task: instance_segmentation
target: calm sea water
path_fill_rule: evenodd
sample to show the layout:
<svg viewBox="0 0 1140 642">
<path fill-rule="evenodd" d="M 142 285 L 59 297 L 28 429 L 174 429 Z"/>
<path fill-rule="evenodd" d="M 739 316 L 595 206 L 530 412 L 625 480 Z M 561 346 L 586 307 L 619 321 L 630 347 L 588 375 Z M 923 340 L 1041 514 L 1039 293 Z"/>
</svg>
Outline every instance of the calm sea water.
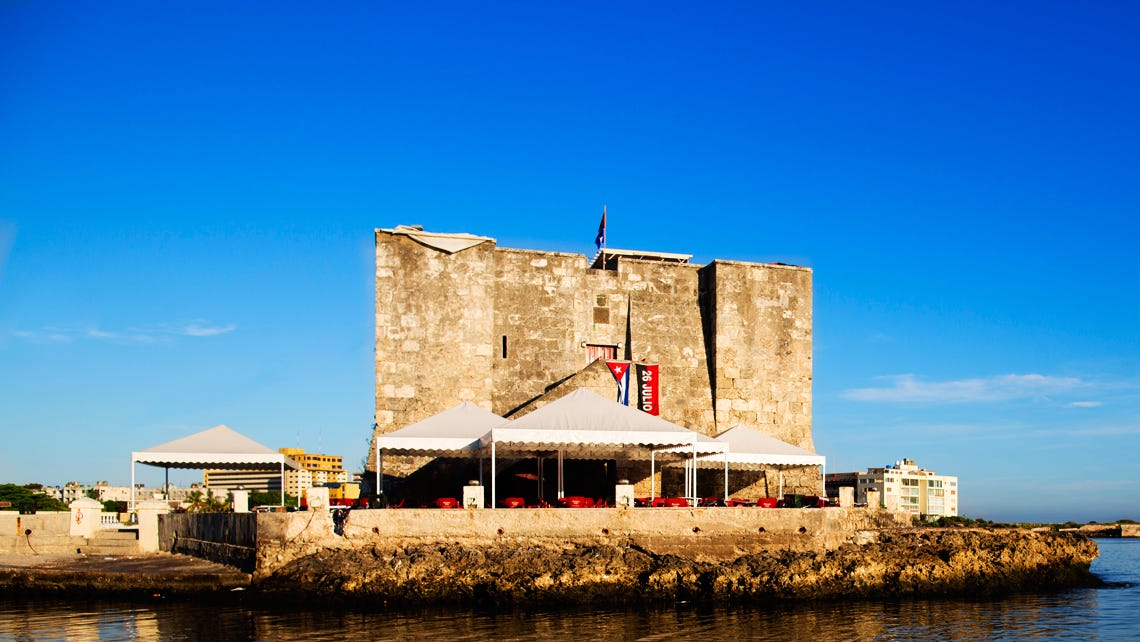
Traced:
<svg viewBox="0 0 1140 642">
<path fill-rule="evenodd" d="M 678 606 L 645 610 L 598 610 L 489 613 L 443 610 L 399 614 L 355 611 L 256 609 L 233 605 L 154 601 L 147 602 L 23 600 L 9 596 L 0 596 L 0 640 L 449 640 L 550 640 L 583 639 L 628 640 L 717 639 L 837 641 L 841 640 L 1140 640 L 1140 540 L 1098 540 L 1101 552 L 1092 570 L 1114 586 L 1040 595 L 1023 595 L 995 600 L 920 600 L 825 602 L 772 607 L 726 608 Z"/>
</svg>

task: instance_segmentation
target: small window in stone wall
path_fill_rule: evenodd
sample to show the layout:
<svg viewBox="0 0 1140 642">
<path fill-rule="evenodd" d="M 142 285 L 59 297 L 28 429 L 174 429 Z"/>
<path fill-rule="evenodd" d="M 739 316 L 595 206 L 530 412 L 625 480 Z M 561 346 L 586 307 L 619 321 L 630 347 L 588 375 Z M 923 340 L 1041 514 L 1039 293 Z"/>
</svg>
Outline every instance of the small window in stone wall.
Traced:
<svg viewBox="0 0 1140 642">
<path fill-rule="evenodd" d="M 593 311 L 594 324 L 609 324 L 610 320 L 609 307 L 595 307 Z"/>
<path fill-rule="evenodd" d="M 501 340 L 501 354 L 504 359 L 507 357 L 507 338 L 504 334 Z"/>
<path fill-rule="evenodd" d="M 600 358 L 608 360 L 616 359 L 616 346 L 612 345 L 587 344 L 587 362 L 591 363 L 595 360 Z"/>
</svg>

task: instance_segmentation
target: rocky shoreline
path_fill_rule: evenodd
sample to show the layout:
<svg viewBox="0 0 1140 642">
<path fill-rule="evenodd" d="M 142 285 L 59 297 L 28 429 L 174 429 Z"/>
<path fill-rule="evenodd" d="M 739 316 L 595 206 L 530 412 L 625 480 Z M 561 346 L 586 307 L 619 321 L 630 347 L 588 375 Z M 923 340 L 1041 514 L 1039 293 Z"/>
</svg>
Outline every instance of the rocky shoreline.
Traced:
<svg viewBox="0 0 1140 642">
<path fill-rule="evenodd" d="M 310 604 L 331 601 L 389 608 L 449 605 L 477 607 L 553 607 L 691 602 L 758 604 L 800 600 L 954 596 L 986 596 L 1103 585 L 1088 569 L 1098 553 L 1096 544 L 1084 534 L 1013 529 L 901 528 L 858 532 L 848 543 L 824 551 L 777 547 L 714 559 L 692 547 L 657 547 L 635 539 L 609 541 L 538 538 L 485 541 L 429 541 L 421 538 L 387 539 L 349 548 L 325 548 L 289 561 L 269 573 L 251 576 L 230 567 L 180 555 L 39 560 L 27 557 L 0 564 L 0 587 L 6 595 L 41 594 L 104 596 L 160 595 L 207 599 L 239 589 L 245 601 Z"/>
<path fill-rule="evenodd" d="M 439 541 L 381 542 L 355 549 L 324 550 L 294 560 L 253 583 L 260 593 L 278 596 L 365 602 L 373 606 L 418 606 L 440 604 L 483 606 L 562 606 L 582 604 L 618 605 L 673 602 L 759 603 L 802 599 L 993 595 L 1102 585 L 1088 568 L 1098 553 L 1096 544 L 1081 534 L 957 528 L 937 529 L 918 528 L 863 532 L 855 541 L 829 551 L 778 550 L 745 554 L 730 560 L 710 561 L 673 552 L 658 554 L 631 540 L 623 543 L 573 542 L 550 540 L 507 541 L 476 544 Z"/>
</svg>

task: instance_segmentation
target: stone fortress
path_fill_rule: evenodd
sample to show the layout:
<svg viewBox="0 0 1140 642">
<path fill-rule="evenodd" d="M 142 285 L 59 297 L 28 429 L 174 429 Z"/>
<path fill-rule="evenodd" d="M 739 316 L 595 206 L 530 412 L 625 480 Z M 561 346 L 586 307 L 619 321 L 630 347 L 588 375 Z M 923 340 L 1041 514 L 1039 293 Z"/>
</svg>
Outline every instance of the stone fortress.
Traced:
<svg viewBox="0 0 1140 642">
<path fill-rule="evenodd" d="M 743 423 L 812 452 L 812 271 L 803 267 L 718 260 L 704 266 L 689 263 L 688 255 L 607 249 L 591 262 L 585 255 L 498 247 L 494 239 L 468 234 L 437 234 L 410 226 L 376 230 L 376 414 L 370 462 L 375 461 L 375 438 L 466 401 L 512 419 L 583 386 L 613 399 L 617 388 L 604 360 L 613 358 L 660 365 L 660 417 L 711 436 Z M 822 492 L 818 467 L 802 473 L 800 492 Z M 732 492 L 775 495 L 774 484 L 744 489 L 750 482 L 735 483 Z M 647 462 L 644 471 L 629 463 L 618 476 L 644 481 L 649 472 Z M 402 474 L 424 463 L 419 459 Z"/>
</svg>

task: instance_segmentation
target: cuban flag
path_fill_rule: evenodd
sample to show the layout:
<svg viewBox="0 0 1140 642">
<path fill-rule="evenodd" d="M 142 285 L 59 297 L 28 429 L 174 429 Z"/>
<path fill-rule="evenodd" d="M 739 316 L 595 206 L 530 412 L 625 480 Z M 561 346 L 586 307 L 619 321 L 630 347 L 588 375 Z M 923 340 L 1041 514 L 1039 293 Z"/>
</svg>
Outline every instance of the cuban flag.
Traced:
<svg viewBox="0 0 1140 642">
<path fill-rule="evenodd" d="M 631 363 L 623 361 L 606 361 L 607 365 L 618 384 L 618 395 L 616 401 L 624 405 L 629 405 L 629 395 Z"/>
<path fill-rule="evenodd" d="M 604 204 L 603 209 L 603 214 L 597 233 L 595 240 L 596 247 L 600 250 L 606 245 L 606 208 Z"/>
</svg>

